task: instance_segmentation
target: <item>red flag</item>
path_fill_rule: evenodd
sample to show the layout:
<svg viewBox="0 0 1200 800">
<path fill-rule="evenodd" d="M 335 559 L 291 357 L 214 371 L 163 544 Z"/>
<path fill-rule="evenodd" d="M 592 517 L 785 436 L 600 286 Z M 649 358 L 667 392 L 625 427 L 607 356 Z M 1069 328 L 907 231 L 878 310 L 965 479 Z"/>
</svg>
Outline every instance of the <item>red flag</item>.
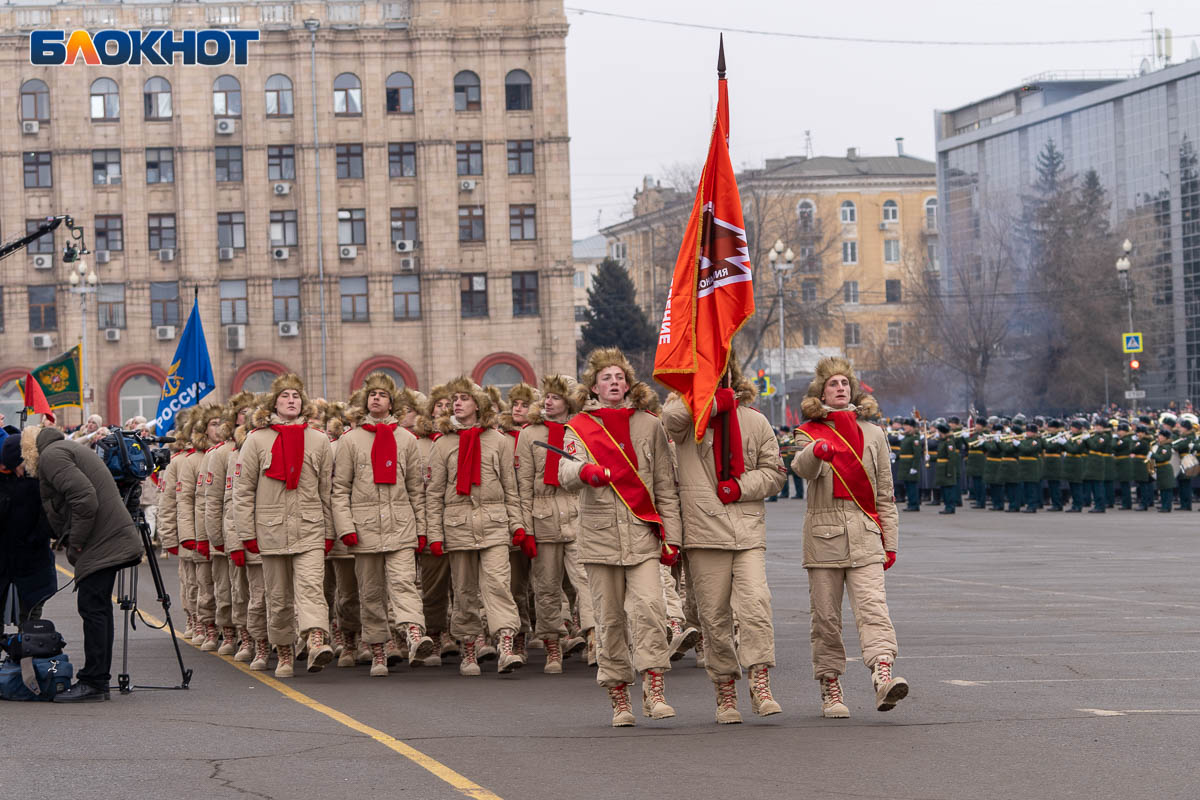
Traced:
<svg viewBox="0 0 1200 800">
<path fill-rule="evenodd" d="M 708 154 L 676 264 L 671 289 L 661 326 L 653 373 L 656 380 L 680 393 L 691 409 L 696 440 L 700 442 L 710 416 L 710 409 L 717 386 L 727 367 L 733 337 L 755 311 L 752 276 L 740 198 L 728 151 L 729 115 L 722 42 L 718 64 L 718 104 Z"/>
<path fill-rule="evenodd" d="M 46 398 L 38 382 L 33 378 L 32 374 L 27 374 L 24 383 L 24 408 L 34 414 L 52 414 L 52 411 Z"/>
</svg>

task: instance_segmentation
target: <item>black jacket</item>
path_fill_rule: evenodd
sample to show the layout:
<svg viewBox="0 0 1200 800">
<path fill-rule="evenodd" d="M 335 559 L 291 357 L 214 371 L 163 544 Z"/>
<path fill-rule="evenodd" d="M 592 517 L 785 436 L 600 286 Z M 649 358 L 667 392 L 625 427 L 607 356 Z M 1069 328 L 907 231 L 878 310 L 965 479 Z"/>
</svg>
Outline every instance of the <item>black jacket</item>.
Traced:
<svg viewBox="0 0 1200 800">
<path fill-rule="evenodd" d="M 0 580 L 4 580 L 31 576 L 53 568 L 53 554 L 50 547 L 52 529 L 41 504 L 38 479 L 0 473 Z"/>
</svg>

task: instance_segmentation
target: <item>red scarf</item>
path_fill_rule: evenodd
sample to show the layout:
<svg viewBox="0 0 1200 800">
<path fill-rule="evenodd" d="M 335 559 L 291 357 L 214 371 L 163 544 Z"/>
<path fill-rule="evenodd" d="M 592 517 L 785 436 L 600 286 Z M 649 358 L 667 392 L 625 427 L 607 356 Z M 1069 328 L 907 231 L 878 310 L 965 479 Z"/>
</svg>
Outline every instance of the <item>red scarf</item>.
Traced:
<svg viewBox="0 0 1200 800">
<path fill-rule="evenodd" d="M 858 424 L 856 411 L 834 411 L 828 413 L 826 419 L 833 423 L 834 427 L 841 436 L 852 448 L 856 457 L 861 460 L 864 449 L 864 440 L 861 428 Z M 834 481 L 833 496 L 844 499 L 854 499 L 847 485 L 841 481 Z"/>
<path fill-rule="evenodd" d="M 521 429 L 517 428 L 519 429 L 514 429 L 505 431 L 503 432 L 510 436 L 514 439 L 514 452 L 516 448 L 516 443 L 519 437 Z"/>
<path fill-rule="evenodd" d="M 561 457 L 559 453 L 552 450 L 547 449 L 543 481 L 543 485 L 554 486 L 560 486 L 558 475 L 558 470 Z M 564 444 L 565 432 L 565 424 L 556 422 L 544 421 L 548 429 L 547 443 L 554 447 L 562 449 Z"/>
<path fill-rule="evenodd" d="M 305 449 L 304 444 L 304 435 L 307 428 L 307 424 L 274 424 L 269 427 L 278 433 L 272 447 L 272 462 L 264 474 L 269 477 L 285 482 L 286 489 L 293 490 L 298 487 Z"/>
<path fill-rule="evenodd" d="M 864 452 L 864 439 L 855 411 L 836 411 L 828 414 L 825 420 L 810 420 L 798 428 L 796 432 L 807 436 L 815 442 L 821 440 L 829 442 L 836 450 L 830 465 L 835 477 L 833 487 L 833 497 L 853 500 L 868 517 L 875 522 L 882 534 L 883 526 L 877 511 L 874 490 L 862 459 Z"/>
<path fill-rule="evenodd" d="M 630 420 L 636 409 L 630 408 L 602 408 L 589 412 L 601 420 L 608 432 L 628 458 L 635 470 L 639 467 L 635 450 L 631 442 L 630 425 Z"/>
<path fill-rule="evenodd" d="M 484 430 L 480 427 L 472 427 L 459 430 L 459 446 L 456 479 L 456 490 L 458 495 L 470 495 L 472 485 L 481 485 L 481 450 L 480 437 Z"/>
<path fill-rule="evenodd" d="M 396 474 L 397 445 L 393 433 L 397 426 L 397 423 L 369 423 L 361 425 L 362 428 L 375 434 L 372 446 L 371 457 L 374 484 L 396 484 Z"/>
<path fill-rule="evenodd" d="M 730 449 L 729 472 L 729 478 L 737 478 L 745 472 L 743 445 L 737 413 L 737 405 L 732 410 L 720 413 L 710 418 L 709 427 L 713 428 L 713 453 L 717 479 L 721 481 L 721 455 L 724 451 L 724 427 L 722 423 L 723 416 L 727 415 L 729 420 Z"/>
</svg>

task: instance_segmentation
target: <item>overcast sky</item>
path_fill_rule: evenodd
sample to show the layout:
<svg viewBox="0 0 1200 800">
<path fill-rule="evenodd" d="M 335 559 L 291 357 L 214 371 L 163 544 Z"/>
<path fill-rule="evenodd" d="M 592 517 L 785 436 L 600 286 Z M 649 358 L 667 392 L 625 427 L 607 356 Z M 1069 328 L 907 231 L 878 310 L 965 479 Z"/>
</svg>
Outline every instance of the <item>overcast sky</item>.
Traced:
<svg viewBox="0 0 1200 800">
<path fill-rule="evenodd" d="M 645 174 L 660 176 L 668 164 L 701 161 L 706 150 L 715 100 L 718 32 L 574 12 L 579 8 L 664 20 L 724 27 L 731 111 L 731 154 L 735 168 L 760 166 L 765 158 L 804 154 L 805 130 L 811 131 L 814 155 L 843 155 L 849 146 L 866 155 L 893 155 L 896 137 L 904 136 L 906 153 L 933 160 L 933 111 L 951 109 L 1019 85 L 1024 78 L 1048 71 L 1133 72 L 1151 51 L 1148 10 L 1154 10 L 1154 26 L 1173 30 L 1175 63 L 1191 57 L 1193 42 L 1200 46 L 1200 3 L 1172 1 L 1151 5 L 1119 1 L 1004 0 L 998 3 L 934 2 L 743 0 L 739 2 L 644 0 L 567 0 L 567 66 L 574 237 L 581 238 L 630 216 L 633 195 Z M 1137 38 L 1133 41 L 1090 45 L 1010 46 L 851 43 L 732 32 L 729 28 L 847 37 L 933 41 L 1012 42 Z"/>
</svg>

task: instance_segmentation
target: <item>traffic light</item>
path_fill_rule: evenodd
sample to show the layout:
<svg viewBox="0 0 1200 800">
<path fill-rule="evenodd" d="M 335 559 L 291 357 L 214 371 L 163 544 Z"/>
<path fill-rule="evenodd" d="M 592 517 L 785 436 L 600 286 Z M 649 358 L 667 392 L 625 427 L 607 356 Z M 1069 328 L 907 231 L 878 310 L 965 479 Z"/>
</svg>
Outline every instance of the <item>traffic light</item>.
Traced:
<svg viewBox="0 0 1200 800">
<path fill-rule="evenodd" d="M 1129 362 L 1129 366 L 1131 370 L 1136 371 L 1140 368 L 1140 361 L 1135 358 L 1131 358 Z"/>
<path fill-rule="evenodd" d="M 757 391 L 759 395 L 765 395 L 769 384 L 766 374 L 765 369 L 759 369 L 757 372 L 757 376 L 754 382 Z"/>
</svg>

